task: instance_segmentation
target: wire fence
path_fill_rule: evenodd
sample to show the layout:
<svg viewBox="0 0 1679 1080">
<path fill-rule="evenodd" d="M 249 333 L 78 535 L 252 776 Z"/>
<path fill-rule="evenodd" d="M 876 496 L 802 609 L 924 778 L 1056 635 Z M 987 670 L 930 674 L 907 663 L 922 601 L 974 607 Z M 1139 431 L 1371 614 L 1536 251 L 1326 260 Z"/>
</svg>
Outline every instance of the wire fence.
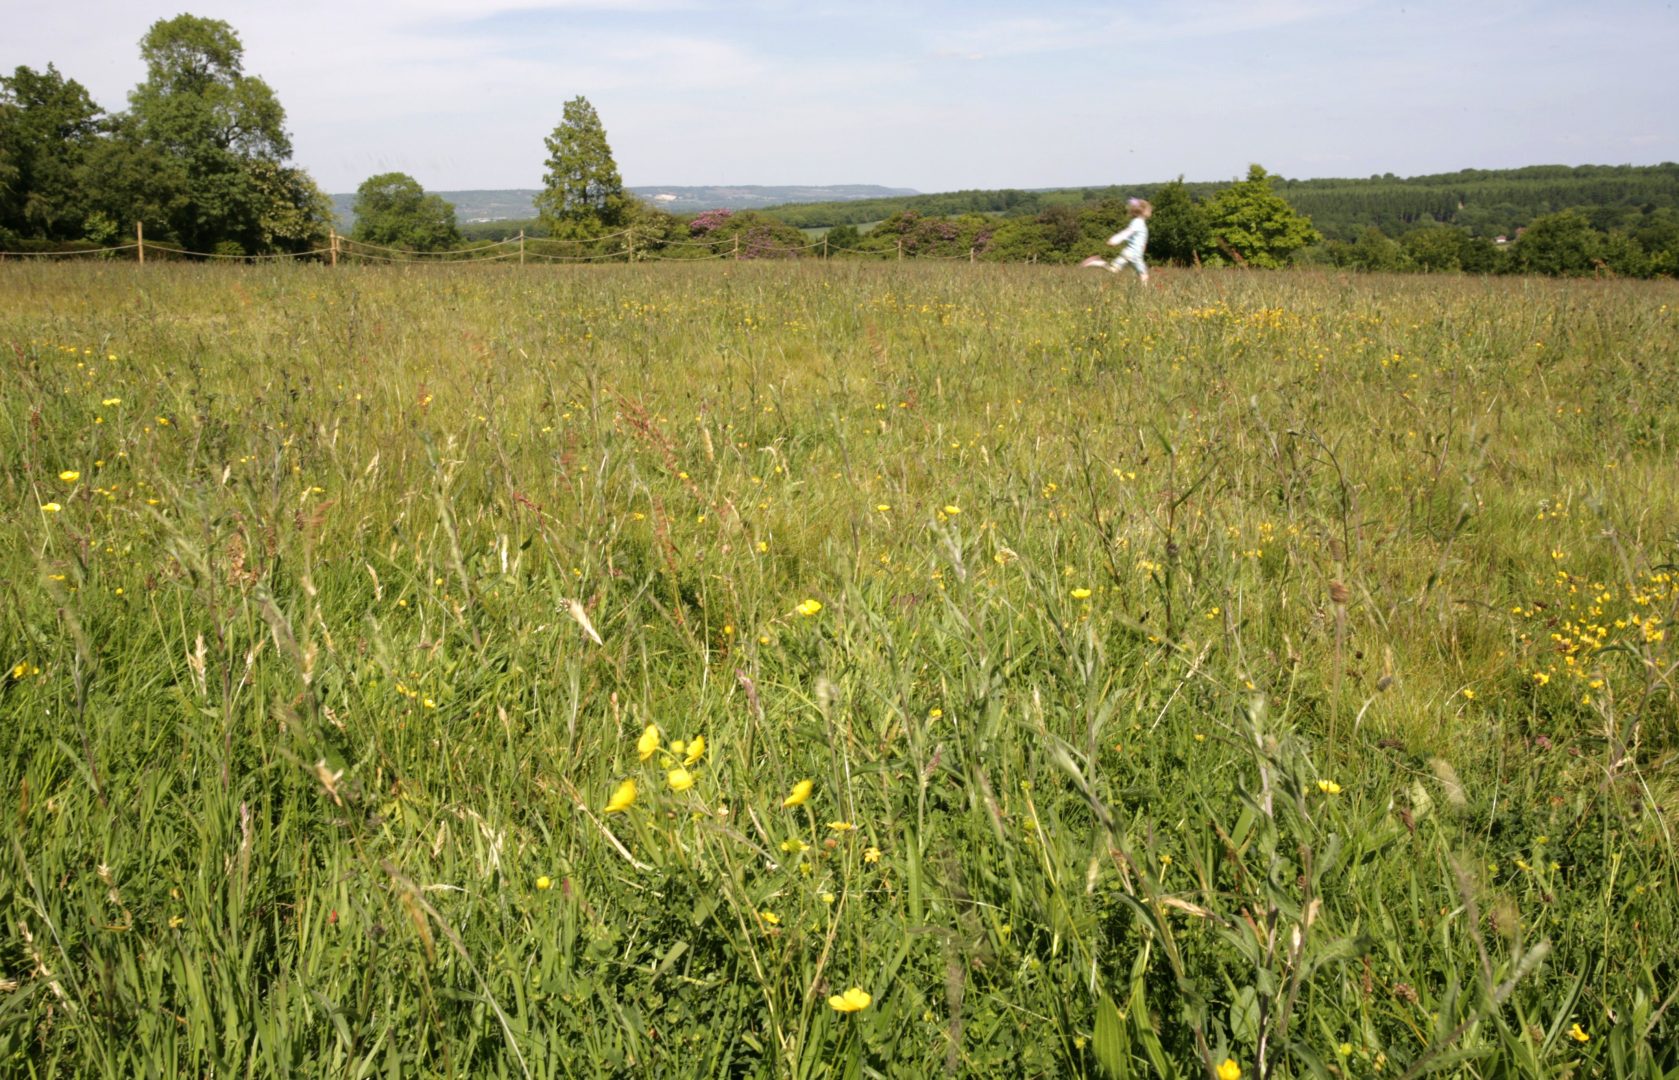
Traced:
<svg viewBox="0 0 1679 1080">
<path fill-rule="evenodd" d="M 331 232 L 325 245 L 288 252 L 247 253 L 226 251 L 197 251 L 171 243 L 145 240 L 142 226 L 137 226 L 134 242 L 100 247 L 51 250 L 0 250 L 0 261 L 15 259 L 131 258 L 143 265 L 148 255 L 168 259 L 253 263 L 302 260 L 332 264 L 429 264 L 465 262 L 510 262 L 544 264 L 671 261 L 690 262 L 731 259 L 747 260 L 811 258 L 877 260 L 977 261 L 982 253 L 974 247 L 965 252 L 924 252 L 900 238 L 893 248 L 837 247 L 820 238 L 801 245 L 771 243 L 756 235 L 736 233 L 726 238 L 672 238 L 628 228 L 588 238 L 516 237 L 436 251 L 423 251 L 379 245 Z"/>
</svg>

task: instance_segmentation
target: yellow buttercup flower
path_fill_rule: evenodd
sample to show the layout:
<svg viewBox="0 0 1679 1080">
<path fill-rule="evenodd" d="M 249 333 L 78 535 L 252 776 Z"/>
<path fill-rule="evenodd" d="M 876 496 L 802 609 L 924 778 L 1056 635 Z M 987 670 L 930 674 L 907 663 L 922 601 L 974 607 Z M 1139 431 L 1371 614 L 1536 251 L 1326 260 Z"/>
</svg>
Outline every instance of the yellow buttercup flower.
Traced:
<svg viewBox="0 0 1679 1080">
<path fill-rule="evenodd" d="M 688 742 L 684 765 L 692 765 L 698 762 L 704 754 L 706 745 L 703 735 L 698 735 Z"/>
<path fill-rule="evenodd" d="M 830 1007 L 841 1013 L 852 1013 L 860 1011 L 868 1007 L 872 1002 L 872 996 L 861 988 L 853 987 L 842 994 L 831 996 L 828 1002 Z"/>
<path fill-rule="evenodd" d="M 822 610 L 823 606 L 820 602 L 814 599 L 805 599 L 798 604 L 796 609 L 801 616 L 809 617 L 814 616 Z"/>
<path fill-rule="evenodd" d="M 863 857 L 865 862 L 872 864 L 880 862 L 882 855 L 881 850 L 877 847 L 871 846 L 865 850 Z"/>
<path fill-rule="evenodd" d="M 1227 1058 L 1224 1062 L 1217 1066 L 1216 1073 L 1218 1080 L 1240 1080 L 1242 1073 L 1241 1068 L 1234 1059 Z"/>
<path fill-rule="evenodd" d="M 846 821 L 834 821 L 827 824 L 830 830 L 841 833 L 855 831 L 856 827 L 853 823 Z"/>
<path fill-rule="evenodd" d="M 1342 790 L 1341 785 L 1332 780 L 1324 779 L 1317 782 L 1318 789 L 1323 793 L 1330 795 L 1336 795 L 1340 794 Z"/>
<path fill-rule="evenodd" d="M 943 512 L 948 516 L 954 516 L 958 515 L 962 512 L 959 506 L 952 504 L 948 504 L 942 507 Z"/>
<path fill-rule="evenodd" d="M 80 479 L 81 473 L 76 470 L 63 470 L 59 475 L 60 480 L 68 483 L 72 483 Z"/>
<path fill-rule="evenodd" d="M 678 767 L 667 772 L 667 782 L 673 790 L 679 792 L 686 791 L 694 785 L 695 781 L 694 775 L 684 768 Z"/>
<path fill-rule="evenodd" d="M 789 794 L 782 803 L 783 808 L 790 808 L 803 805 L 809 798 L 813 790 L 813 781 L 805 779 L 796 783 Z"/>
<path fill-rule="evenodd" d="M 56 502 L 48 502 L 40 505 L 41 511 L 47 513 L 56 513 L 62 511 L 62 506 Z"/>
<path fill-rule="evenodd" d="M 638 757 L 642 761 L 646 761 L 656 753 L 660 745 L 661 739 L 659 731 L 656 725 L 648 724 L 639 738 L 637 744 Z"/>
<path fill-rule="evenodd" d="M 535 887 L 540 891 L 545 891 L 551 888 L 552 882 L 548 876 L 542 875 L 537 878 L 535 882 Z"/>
<path fill-rule="evenodd" d="M 1089 598 L 1092 594 L 1092 590 L 1083 587 L 1071 589 L 1071 597 L 1082 600 Z"/>
<path fill-rule="evenodd" d="M 605 808 L 605 812 L 610 813 L 626 811 L 636 799 L 637 792 L 635 779 L 631 778 L 623 781 L 614 791 Z"/>
<path fill-rule="evenodd" d="M 1571 1027 L 1568 1032 L 1569 1037 L 1578 1042 L 1584 1043 L 1590 1040 L 1591 1036 L 1576 1022 Z"/>
</svg>

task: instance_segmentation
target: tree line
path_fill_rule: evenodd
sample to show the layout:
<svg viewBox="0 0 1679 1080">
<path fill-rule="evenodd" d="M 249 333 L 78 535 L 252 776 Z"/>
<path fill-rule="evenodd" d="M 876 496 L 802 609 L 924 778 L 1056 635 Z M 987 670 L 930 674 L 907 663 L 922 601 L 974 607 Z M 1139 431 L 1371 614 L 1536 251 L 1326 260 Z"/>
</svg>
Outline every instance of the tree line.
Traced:
<svg viewBox="0 0 1679 1080">
<path fill-rule="evenodd" d="M 1296 262 L 1378 271 L 1679 274 L 1679 166 L 1541 166 L 1399 178 L 1288 180 L 1255 165 L 1236 181 L 1027 191 L 1002 189 L 673 216 L 625 192 L 602 122 L 586 97 L 568 101 L 546 145 L 549 152 L 535 220 L 459 226 L 451 204 L 399 171 L 372 176 L 358 188 L 351 239 L 368 248 L 399 252 L 453 252 L 518 234 L 534 256 L 576 259 L 830 256 L 959 258 L 1068 264 L 1094 252 L 1125 222 L 1127 195 L 1152 199 L 1150 259 L 1187 265 L 1281 266 Z M 213 255 L 283 254 L 319 250 L 335 227 L 331 203 L 305 171 L 292 165 L 284 110 L 266 82 L 244 72 L 241 39 L 225 21 L 183 15 L 154 23 L 139 44 L 147 76 L 128 96 L 128 110 L 106 114 L 80 84 L 49 66 L 0 76 L 0 243 L 12 250 L 59 250 L 121 245 L 144 221 L 148 242 Z"/>
<path fill-rule="evenodd" d="M 243 46 L 227 22 L 184 15 L 154 23 L 139 44 L 147 76 L 128 96 L 128 110 L 107 114 L 78 82 L 63 75 L 50 63 L 43 72 L 22 66 L 0 80 L 0 238 L 8 247 L 44 250 L 112 245 L 134 238 L 136 222 L 145 222 L 151 241 L 212 254 L 232 255 L 307 250 L 324 236 L 331 219 L 330 201 L 304 170 L 288 165 L 292 150 L 283 108 L 266 82 L 243 72 Z"/>
</svg>

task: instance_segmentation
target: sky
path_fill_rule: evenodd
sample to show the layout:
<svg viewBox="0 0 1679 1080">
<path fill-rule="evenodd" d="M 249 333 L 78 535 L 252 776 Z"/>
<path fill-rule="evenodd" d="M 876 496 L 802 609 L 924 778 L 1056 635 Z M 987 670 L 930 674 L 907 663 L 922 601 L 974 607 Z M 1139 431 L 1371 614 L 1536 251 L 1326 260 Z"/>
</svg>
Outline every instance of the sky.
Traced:
<svg viewBox="0 0 1679 1080">
<path fill-rule="evenodd" d="M 349 192 L 378 172 L 405 171 L 431 191 L 541 187 L 548 136 L 568 99 L 585 95 L 600 114 L 624 182 L 632 186 L 872 183 L 934 192 L 973 188 L 1035 188 L 1237 178 L 1255 161 L 1286 177 L 1397 175 L 1542 164 L 1651 164 L 1679 159 L 1679 93 L 1674 92 L 1679 12 L 1669 0 L 1421 0 L 1110 0 L 1106 3 L 874 0 L 211 0 L 0 0 L 0 70 L 54 64 L 112 112 L 144 76 L 137 43 L 152 22 L 186 12 L 231 23 L 245 44 L 245 72 L 267 81 L 286 110 L 295 158 L 329 192 Z"/>
</svg>

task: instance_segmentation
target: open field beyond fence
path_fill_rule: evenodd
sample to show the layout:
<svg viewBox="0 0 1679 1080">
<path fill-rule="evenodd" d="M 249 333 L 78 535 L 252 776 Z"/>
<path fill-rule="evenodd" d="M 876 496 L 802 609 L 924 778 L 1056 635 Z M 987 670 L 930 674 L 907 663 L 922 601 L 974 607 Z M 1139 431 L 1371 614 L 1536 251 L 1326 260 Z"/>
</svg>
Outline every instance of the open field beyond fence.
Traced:
<svg viewBox="0 0 1679 1080">
<path fill-rule="evenodd" d="M 1671 1076 L 1679 1066 L 1679 770 L 1679 284 L 1166 272 L 1152 292 L 1102 274 L 1032 267 L 724 264 L 589 267 L 0 267 L 0 733 L 0 1069 L 9 1075 L 990 1076 Z"/>
</svg>

